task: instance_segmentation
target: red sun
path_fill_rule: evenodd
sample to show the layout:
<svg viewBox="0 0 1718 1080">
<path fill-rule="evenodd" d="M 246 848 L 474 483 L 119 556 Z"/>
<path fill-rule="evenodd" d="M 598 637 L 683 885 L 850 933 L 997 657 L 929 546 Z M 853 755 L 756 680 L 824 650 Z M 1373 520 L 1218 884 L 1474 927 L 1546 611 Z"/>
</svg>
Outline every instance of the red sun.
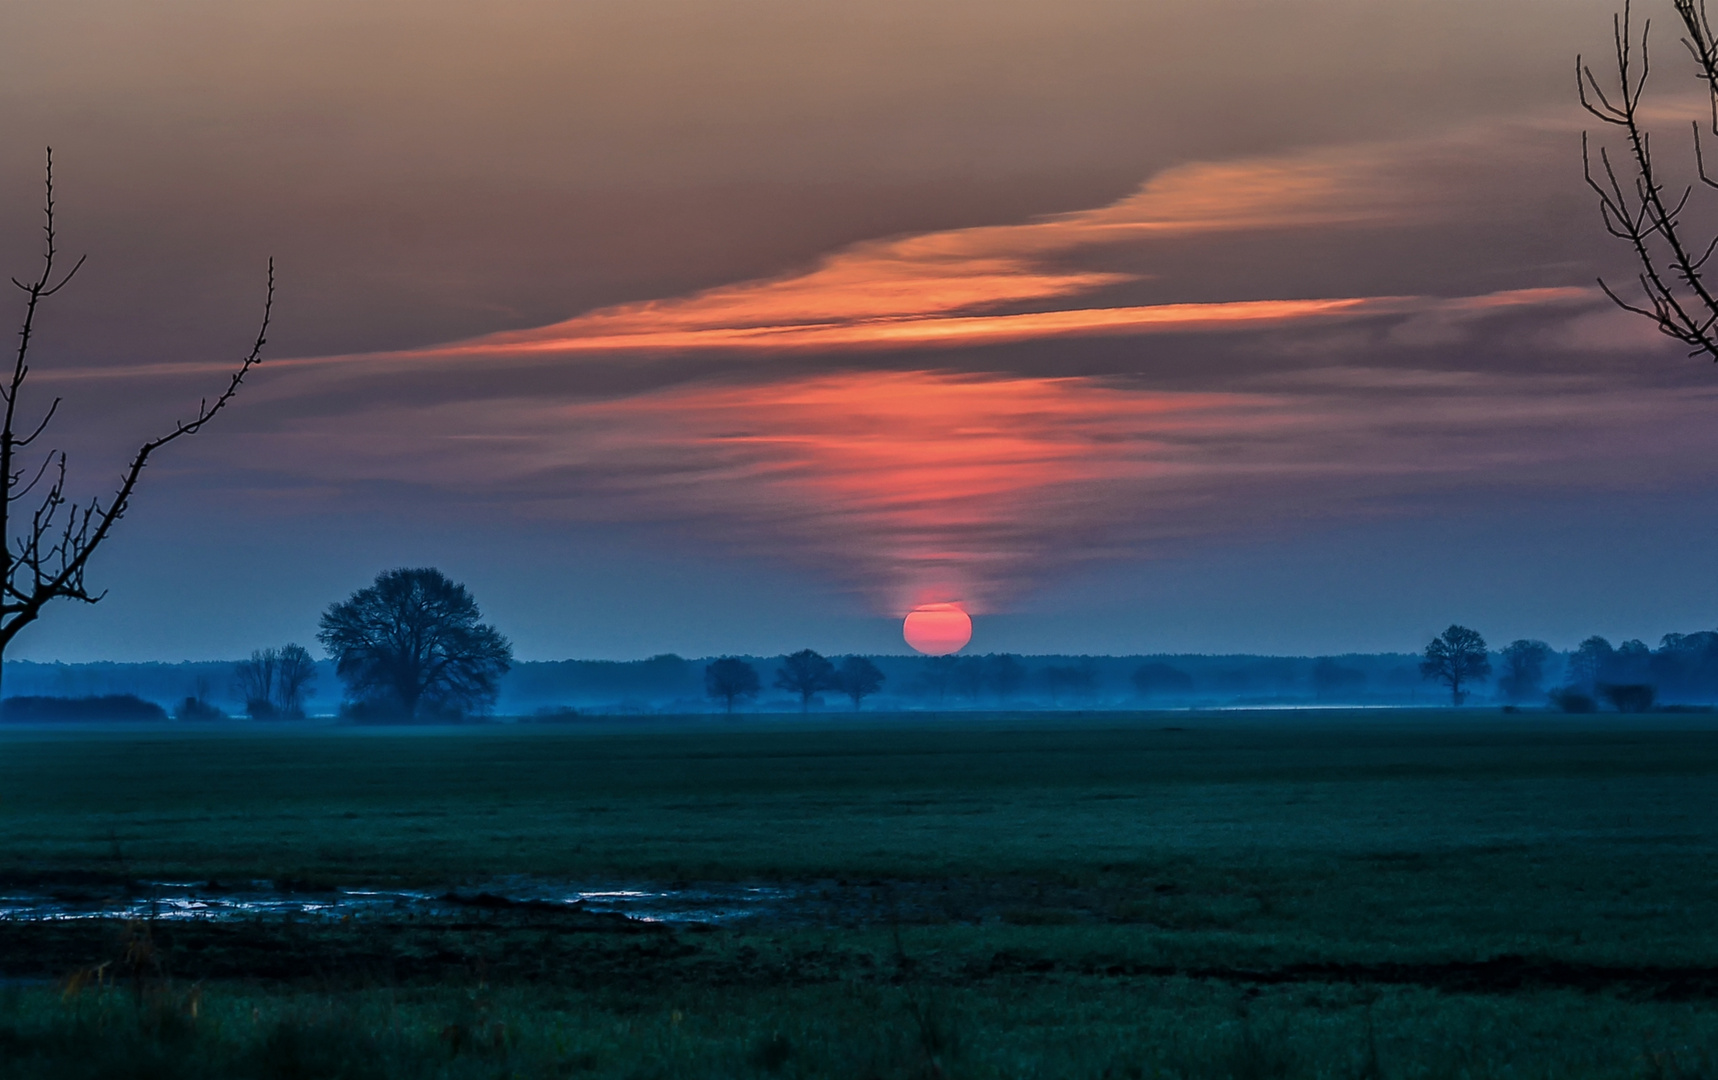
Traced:
<svg viewBox="0 0 1718 1080">
<path fill-rule="evenodd" d="M 947 655 L 958 651 L 971 641 L 972 623 L 967 613 L 955 604 L 942 603 L 922 605 L 910 612 L 904 620 L 903 635 L 907 643 L 918 652 L 930 655 Z"/>
</svg>

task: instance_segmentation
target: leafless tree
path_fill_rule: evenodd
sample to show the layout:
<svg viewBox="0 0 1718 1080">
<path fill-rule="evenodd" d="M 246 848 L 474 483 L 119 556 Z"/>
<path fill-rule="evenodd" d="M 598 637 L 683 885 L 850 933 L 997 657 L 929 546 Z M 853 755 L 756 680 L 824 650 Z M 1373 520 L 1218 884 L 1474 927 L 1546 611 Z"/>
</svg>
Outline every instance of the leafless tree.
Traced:
<svg viewBox="0 0 1718 1080">
<path fill-rule="evenodd" d="M 1649 72 L 1648 38 L 1651 20 L 1643 24 L 1637 41 L 1632 29 L 1630 4 L 1613 18 L 1615 80 L 1602 82 L 1579 55 L 1575 70 L 1581 104 L 1592 116 L 1618 131 L 1627 149 L 1614 159 L 1609 149 L 1600 146 L 1595 157 L 1587 135 L 1583 132 L 1583 158 L 1586 182 L 1598 198 L 1606 231 L 1630 245 L 1638 267 L 1639 298 L 1629 300 L 1601 279 L 1599 285 L 1618 306 L 1652 320 L 1661 332 L 1689 347 L 1691 356 L 1705 355 L 1718 362 L 1718 297 L 1706 278 L 1707 265 L 1718 248 L 1718 235 L 1706 241 L 1686 219 L 1697 186 L 1670 182 L 1654 155 L 1652 141 L 1643 119 L 1642 103 Z M 1718 137 L 1718 50 L 1704 0 L 1672 0 L 1684 33 L 1682 41 L 1695 64 L 1695 75 L 1705 87 L 1710 102 L 1709 126 Z M 1697 178 L 1701 189 L 1718 189 L 1718 181 L 1705 169 L 1700 121 L 1692 123 Z"/>
<path fill-rule="evenodd" d="M 246 713 L 257 720 L 272 717 L 277 711 L 276 702 L 277 670 L 280 665 L 280 654 L 275 648 L 254 650 L 249 659 L 235 665 L 235 685 L 246 704 Z"/>
<path fill-rule="evenodd" d="M 281 712 L 289 717 L 302 717 L 304 713 L 304 701 L 315 679 L 314 660 L 303 646 L 290 643 L 279 650 L 275 683 L 277 704 Z"/>
<path fill-rule="evenodd" d="M 27 298 L 12 372 L 0 372 L 0 403 L 5 407 L 0 428 L 0 659 L 16 635 L 40 616 L 45 605 L 59 599 L 96 603 L 106 592 L 91 592 L 85 582 L 88 563 L 127 511 L 142 474 L 154 454 L 175 441 L 198 432 L 233 399 L 247 374 L 260 360 L 271 315 L 274 289 L 273 260 L 269 260 L 266 292 L 259 331 L 252 346 L 217 398 L 201 400 L 193 419 L 179 421 L 163 434 L 142 444 L 120 475 L 117 488 L 109 500 L 73 501 L 67 492 L 66 455 L 52 450 L 35 459 L 30 448 L 46 433 L 61 401 L 56 398 L 32 420 L 22 410 L 36 319 L 43 302 L 63 289 L 83 265 L 83 258 L 62 274 L 56 269 L 59 256 L 56 236 L 52 149 L 47 154 L 43 261 L 39 274 L 29 281 L 11 279 Z M 35 493 L 34 506 L 20 505 Z"/>
<path fill-rule="evenodd" d="M 265 719 L 277 717 L 302 718 L 304 714 L 304 700 L 315 678 L 314 661 L 307 650 L 298 644 L 288 644 L 282 647 L 254 650 L 249 659 L 235 665 L 235 687 L 246 704 L 246 713 L 254 719 Z"/>
</svg>

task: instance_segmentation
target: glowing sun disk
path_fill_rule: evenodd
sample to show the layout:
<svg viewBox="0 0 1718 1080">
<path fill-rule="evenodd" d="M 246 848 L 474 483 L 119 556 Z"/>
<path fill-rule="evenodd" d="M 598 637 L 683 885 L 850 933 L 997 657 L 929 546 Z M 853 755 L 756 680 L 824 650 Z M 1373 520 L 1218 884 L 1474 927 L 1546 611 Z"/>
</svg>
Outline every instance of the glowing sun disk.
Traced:
<svg viewBox="0 0 1718 1080">
<path fill-rule="evenodd" d="M 958 651 L 970 642 L 972 631 L 971 618 L 957 604 L 922 604 L 907 615 L 903 624 L 903 637 L 914 650 L 927 655 L 947 655 Z"/>
</svg>

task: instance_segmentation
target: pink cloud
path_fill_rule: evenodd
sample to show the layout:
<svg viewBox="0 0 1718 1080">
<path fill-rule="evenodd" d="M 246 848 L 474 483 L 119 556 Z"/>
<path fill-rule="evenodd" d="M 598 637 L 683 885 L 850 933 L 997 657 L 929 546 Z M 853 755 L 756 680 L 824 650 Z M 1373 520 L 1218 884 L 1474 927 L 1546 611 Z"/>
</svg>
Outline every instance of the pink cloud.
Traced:
<svg viewBox="0 0 1718 1080">
<path fill-rule="evenodd" d="M 326 369 L 287 392 L 336 400 L 348 377 L 436 375 L 406 384 L 411 400 L 370 399 L 354 414 L 295 416 L 270 435 L 261 454 L 330 482 L 408 483 L 554 520 L 652 522 L 714 545 L 811 565 L 898 613 L 923 602 L 959 601 L 983 612 L 1073 564 L 1332 515 L 1388 512 L 1393 500 L 1459 488 L 1624 483 L 1700 470 L 1718 454 L 1687 449 L 1712 444 L 1709 395 L 1631 385 L 1545 366 L 1515 375 L 1486 366 L 1496 327 L 1522 322 L 1524 348 L 1579 349 L 1544 328 L 1592 326 L 1604 302 L 1592 288 L 1517 288 L 1459 297 L 1368 295 L 1165 303 L 1115 302 L 1135 276 L 1089 263 L 1126 245 L 1226 232 L 1283 234 L 1341 224 L 1399 224 L 1436 215 L 1426 191 L 1406 181 L 1390 147 L 1171 169 L 1112 206 L 1015 225 L 952 230 L 852 245 L 800 273 L 591 312 L 547 326 L 418 350 L 286 362 Z M 966 372 L 866 369 L 867 353 L 1043 341 L 1036 371 L 1054 370 L 1071 338 L 1159 335 L 1158 344 L 1112 378 L 983 370 L 988 353 L 969 353 Z M 710 358 L 691 375 L 649 376 L 650 360 L 692 353 Z M 1674 453 L 1642 442 L 1641 433 L 1679 432 Z M 1182 381 L 1151 386 L 1147 371 L 1176 364 Z M 1160 335 L 1199 332 L 1203 354 Z M 647 373 L 602 385 L 596 375 Z"/>
</svg>

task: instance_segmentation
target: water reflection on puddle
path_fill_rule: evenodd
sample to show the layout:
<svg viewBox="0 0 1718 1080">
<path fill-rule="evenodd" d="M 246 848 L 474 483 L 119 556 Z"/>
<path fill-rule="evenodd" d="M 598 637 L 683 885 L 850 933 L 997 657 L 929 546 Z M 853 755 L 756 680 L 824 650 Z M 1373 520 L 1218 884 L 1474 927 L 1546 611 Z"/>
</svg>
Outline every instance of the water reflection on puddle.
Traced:
<svg viewBox="0 0 1718 1080">
<path fill-rule="evenodd" d="M 66 889 L 0 896 L 0 919 L 19 921 L 102 919 L 226 920 L 303 917 L 333 919 L 449 915 L 476 910 L 512 910 L 625 917 L 639 921 L 663 923 L 717 923 L 777 915 L 796 895 L 785 889 L 747 886 L 711 886 L 653 890 L 629 888 L 583 889 L 571 886 L 512 879 L 449 892 L 348 888 L 319 891 L 283 891 L 264 881 L 233 888 L 211 884 L 141 882 L 127 896 Z"/>
</svg>

